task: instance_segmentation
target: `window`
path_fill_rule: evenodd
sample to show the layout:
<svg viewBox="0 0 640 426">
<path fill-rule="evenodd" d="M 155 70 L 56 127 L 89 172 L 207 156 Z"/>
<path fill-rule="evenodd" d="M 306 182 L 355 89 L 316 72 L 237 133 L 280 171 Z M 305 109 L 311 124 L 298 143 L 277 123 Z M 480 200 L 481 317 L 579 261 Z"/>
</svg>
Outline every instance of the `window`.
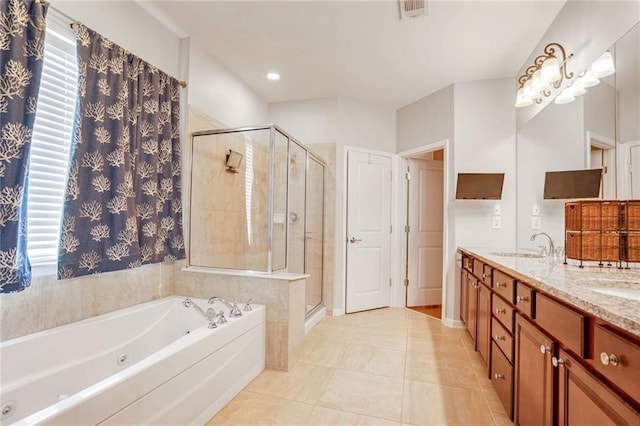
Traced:
<svg viewBox="0 0 640 426">
<path fill-rule="evenodd" d="M 55 11 L 49 8 L 44 50 L 44 63 L 31 149 L 29 169 L 28 210 L 28 254 L 36 275 L 54 272 L 57 259 L 57 251 L 70 147 L 75 112 L 78 76 L 75 34 L 70 28 L 70 22 Z"/>
</svg>

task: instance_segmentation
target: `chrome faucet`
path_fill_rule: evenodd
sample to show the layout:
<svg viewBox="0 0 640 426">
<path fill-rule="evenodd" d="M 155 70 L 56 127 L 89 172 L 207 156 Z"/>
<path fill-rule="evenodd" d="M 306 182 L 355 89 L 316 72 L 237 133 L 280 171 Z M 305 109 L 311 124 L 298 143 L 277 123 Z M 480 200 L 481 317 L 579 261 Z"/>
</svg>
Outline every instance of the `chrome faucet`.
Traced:
<svg viewBox="0 0 640 426">
<path fill-rule="evenodd" d="M 188 298 L 183 301 L 183 306 L 188 307 L 186 308 L 192 307 L 208 320 L 209 322 L 208 328 L 215 328 L 218 326 L 215 322 L 216 314 L 214 308 L 209 308 L 206 312 L 201 308 L 194 302 L 189 298 Z"/>
<path fill-rule="evenodd" d="M 230 313 L 231 314 L 229 314 L 232 318 L 242 316 L 242 312 L 237 305 L 236 303 L 232 304 L 221 298 L 216 296 L 212 296 L 208 301 L 209 304 L 213 304 L 217 301 L 222 303 L 229 309 Z"/>
<path fill-rule="evenodd" d="M 537 236 L 542 235 L 546 236 L 548 238 L 549 242 L 549 247 L 548 254 L 553 257 L 556 254 L 555 249 L 554 243 L 552 239 L 547 233 L 543 232 L 536 232 L 538 233 L 533 233 L 530 238 L 531 241 L 534 241 Z"/>
</svg>

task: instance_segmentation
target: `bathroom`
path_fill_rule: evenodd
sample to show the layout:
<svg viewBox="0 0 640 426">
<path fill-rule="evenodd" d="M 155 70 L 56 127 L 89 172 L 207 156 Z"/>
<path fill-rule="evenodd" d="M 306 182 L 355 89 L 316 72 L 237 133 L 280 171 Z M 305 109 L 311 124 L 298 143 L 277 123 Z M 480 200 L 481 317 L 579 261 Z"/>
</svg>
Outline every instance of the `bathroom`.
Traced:
<svg viewBox="0 0 640 426">
<path fill-rule="evenodd" d="M 568 64 L 577 74 L 608 48 L 639 20 L 638 3 L 622 2 L 589 8 L 578 2 L 560 3 L 549 16 L 526 51 L 520 52 L 516 67 L 499 75 L 486 76 L 478 71 L 478 78 L 448 82 L 399 106 L 392 106 L 348 96 L 319 94 L 300 99 L 267 102 L 209 50 L 206 41 L 192 37 L 189 30 L 170 19 L 175 10 L 149 2 L 70 2 L 53 0 L 51 7 L 87 25 L 171 75 L 187 81 L 188 85 L 182 92 L 183 149 L 187 149 L 190 132 L 271 123 L 276 123 L 325 161 L 324 276 L 323 304 L 328 316 L 349 317 L 345 312 L 345 184 L 347 153 L 350 149 L 396 154 L 416 150 L 435 142 L 449 139 L 446 163 L 450 198 L 446 218 L 445 287 L 442 322 L 448 327 L 460 327 L 459 294 L 459 275 L 456 269 L 456 247 L 481 246 L 491 241 L 492 245 L 506 247 L 520 245 L 521 232 L 515 228 L 520 212 L 516 179 L 518 165 L 516 147 L 517 131 L 545 107 L 548 102 L 516 110 L 513 106 L 516 88 L 514 80 L 548 42 L 557 41 L 573 48 L 574 56 Z M 251 296 L 256 303 L 267 305 L 266 334 L 293 338 L 294 347 L 301 342 L 305 333 L 304 312 L 296 313 L 298 320 L 293 326 L 288 320 L 288 311 L 278 315 L 282 297 L 301 298 L 297 287 L 290 294 L 289 282 L 266 277 L 210 274 L 185 271 L 185 262 L 177 261 L 87 277 L 56 281 L 53 272 L 35 273 L 31 286 L 22 292 L 0 295 L 0 337 L 4 341 L 168 296 L 210 297 L 215 294 L 243 304 Z M 453 200 L 456 172 L 499 171 L 506 173 L 501 203 L 502 229 L 491 229 L 492 203 Z M 405 307 L 401 260 L 392 254 L 392 277 L 389 306 Z M 293 367 L 300 354 L 293 352 L 273 365 L 282 369 Z M 395 247 L 403 247 L 400 235 L 396 234 L 392 240 Z M 403 226 L 400 218 L 394 216 L 394 229 Z M 275 358 L 277 348 L 266 345 Z M 543 231 L 547 227 L 543 205 Z M 483 46 L 484 52 L 493 50 L 494 46 Z M 553 239 L 562 240 L 562 234 L 555 233 Z"/>
</svg>

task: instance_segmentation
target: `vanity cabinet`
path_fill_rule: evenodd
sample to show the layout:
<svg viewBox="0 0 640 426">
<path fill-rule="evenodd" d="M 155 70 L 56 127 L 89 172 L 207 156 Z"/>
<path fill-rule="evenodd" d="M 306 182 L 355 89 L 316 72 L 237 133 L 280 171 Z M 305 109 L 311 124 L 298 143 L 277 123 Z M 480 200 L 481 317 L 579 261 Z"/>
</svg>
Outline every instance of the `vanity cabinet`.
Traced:
<svg viewBox="0 0 640 426">
<path fill-rule="evenodd" d="M 534 283 L 515 278 L 497 264 L 490 264 L 465 253 L 471 258 L 462 272 L 462 301 L 463 319 L 481 357 L 487 364 L 487 372 L 500 400 L 515 424 L 536 426 L 630 424 L 640 426 L 640 339 L 599 318 L 585 312 L 563 300 L 536 287 Z"/>
</svg>

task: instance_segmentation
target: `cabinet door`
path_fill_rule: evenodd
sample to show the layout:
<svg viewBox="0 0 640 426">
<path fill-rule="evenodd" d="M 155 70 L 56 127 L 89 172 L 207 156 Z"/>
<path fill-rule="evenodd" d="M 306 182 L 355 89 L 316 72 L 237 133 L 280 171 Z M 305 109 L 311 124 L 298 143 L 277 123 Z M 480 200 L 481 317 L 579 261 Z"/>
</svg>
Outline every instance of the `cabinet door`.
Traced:
<svg viewBox="0 0 640 426">
<path fill-rule="evenodd" d="M 552 363 L 552 357 L 554 349 L 554 342 L 518 313 L 516 320 L 516 353 L 515 376 L 515 425 L 549 426 L 553 424 L 553 389 L 554 369 Z"/>
<path fill-rule="evenodd" d="M 468 318 L 468 316 L 469 290 L 468 280 L 469 274 L 467 270 L 463 269 L 461 275 L 461 297 L 460 316 L 462 321 L 466 326 Z M 464 263 L 464 257 L 463 260 Z"/>
<path fill-rule="evenodd" d="M 478 289 L 477 325 L 477 349 L 485 363 L 485 364 L 489 364 L 490 347 L 491 333 L 490 335 L 491 313 L 491 293 L 489 289 L 483 285 L 480 285 Z"/>
<path fill-rule="evenodd" d="M 612 425 L 640 425 L 640 414 L 627 404 L 610 389 L 596 379 L 574 359 L 560 349 L 557 362 L 559 371 L 558 425 L 595 425 L 599 426 Z"/>
<path fill-rule="evenodd" d="M 467 322 L 467 329 L 474 343 L 474 348 L 477 348 L 476 344 L 477 328 L 477 318 L 478 296 L 478 289 L 479 285 L 476 279 L 473 275 L 469 274 L 467 282 L 468 290 L 468 299 Z"/>
</svg>

